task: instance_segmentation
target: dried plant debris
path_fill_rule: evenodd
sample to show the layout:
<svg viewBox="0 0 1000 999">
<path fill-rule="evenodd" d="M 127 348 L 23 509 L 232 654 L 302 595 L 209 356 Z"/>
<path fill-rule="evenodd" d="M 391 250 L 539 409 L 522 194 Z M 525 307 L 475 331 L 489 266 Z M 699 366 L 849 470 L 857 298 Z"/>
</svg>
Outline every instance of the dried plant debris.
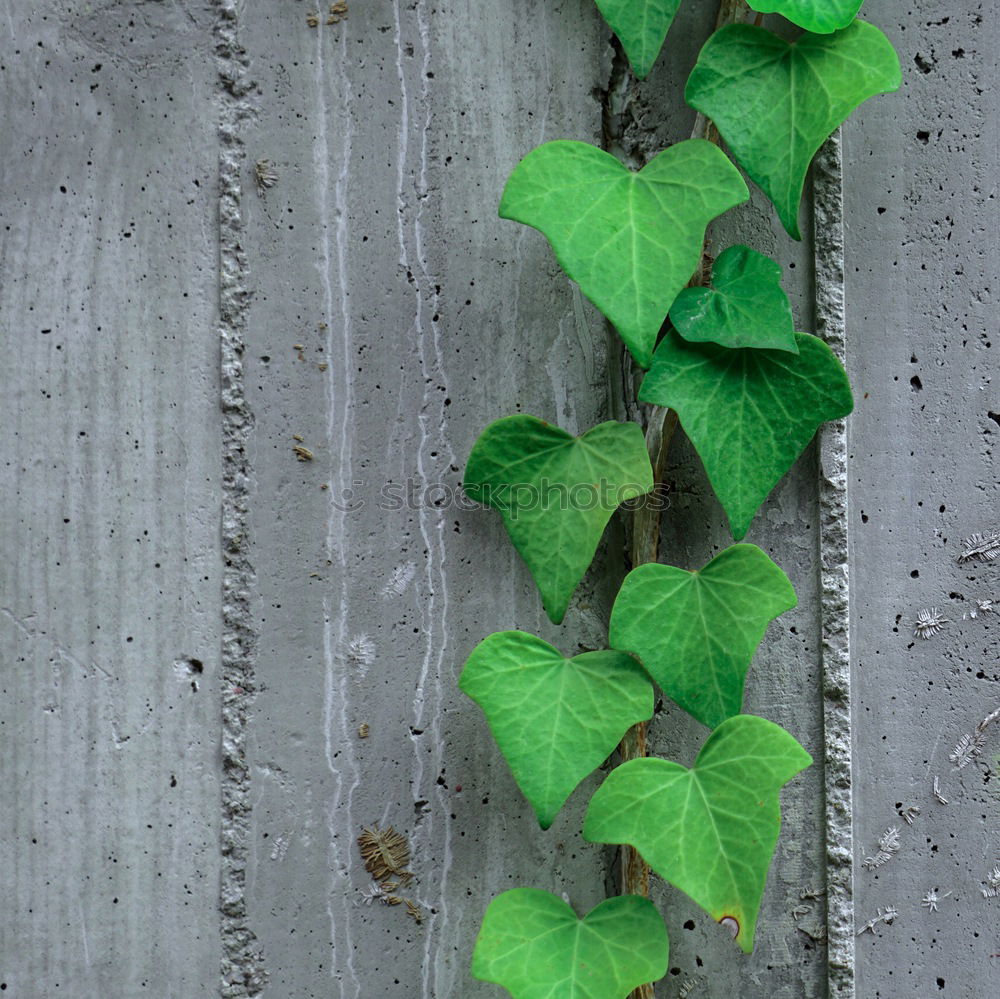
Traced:
<svg viewBox="0 0 1000 999">
<path fill-rule="evenodd" d="M 963 619 L 966 617 L 973 620 L 977 619 L 981 615 L 985 615 L 993 613 L 993 601 L 990 599 L 977 600 L 973 601 L 975 606 L 963 615 Z"/>
<path fill-rule="evenodd" d="M 858 932 L 858 936 L 870 931 L 874 934 L 875 927 L 880 923 L 890 925 L 898 916 L 898 912 L 896 908 L 892 906 L 888 906 L 883 910 L 880 906 L 877 912 L 876 916 L 866 922 Z"/>
<path fill-rule="evenodd" d="M 365 633 L 359 633 L 349 640 L 346 657 L 349 664 L 363 673 L 375 660 L 377 649 L 371 638 Z"/>
<path fill-rule="evenodd" d="M 913 825 L 915 819 L 920 813 L 920 807 L 913 805 L 898 809 L 899 816 L 905 821 L 907 825 Z"/>
<path fill-rule="evenodd" d="M 364 829 L 357 840 L 364 866 L 376 881 L 383 882 L 395 877 L 400 882 L 409 881 L 414 875 L 406 869 L 411 859 L 410 847 L 407 838 L 389 826 L 382 828 L 374 824 L 370 829 Z"/>
<path fill-rule="evenodd" d="M 996 866 L 988 875 L 986 881 L 981 887 L 982 894 L 984 898 L 988 899 L 1000 897 L 1000 866 Z"/>
<path fill-rule="evenodd" d="M 878 840 L 878 849 L 875 855 L 864 859 L 863 866 L 868 870 L 874 870 L 883 866 L 890 861 L 900 848 L 899 830 L 895 827 L 889 827 Z"/>
<path fill-rule="evenodd" d="M 827 939 L 827 931 L 824 908 L 820 903 L 826 892 L 822 887 L 815 889 L 805 889 L 800 892 L 800 903 L 793 908 L 791 914 L 797 929 L 816 942 L 821 943 Z M 819 922 L 814 921 L 803 924 L 801 920 L 811 915 L 820 917 Z"/>
<path fill-rule="evenodd" d="M 411 561 L 399 565 L 394 569 L 389 579 L 382 588 L 382 597 L 389 598 L 401 596 L 412 581 L 416 574 L 416 567 Z"/>
<path fill-rule="evenodd" d="M 315 458 L 313 452 L 301 444 L 295 444 L 292 449 L 296 456 L 298 461 L 303 462 L 311 461 Z"/>
<path fill-rule="evenodd" d="M 914 636 L 925 640 L 937 635 L 948 621 L 937 607 L 931 607 L 918 612 L 914 627 Z"/>
<path fill-rule="evenodd" d="M 984 534 L 977 532 L 962 541 L 963 552 L 958 556 L 957 560 L 960 564 L 968 561 L 993 562 L 1000 554 L 1000 530 L 991 530 Z"/>
<path fill-rule="evenodd" d="M 972 734 L 967 733 L 963 735 L 953 749 L 949 757 L 955 768 L 960 770 L 966 767 L 982 752 L 986 742 L 986 734 L 989 727 L 1000 718 L 1000 708 L 998 708 L 980 722 Z"/>
<path fill-rule="evenodd" d="M 374 883 L 366 888 L 359 890 L 363 904 L 370 905 L 376 901 L 386 904 L 390 893 L 380 884 Z"/>
<path fill-rule="evenodd" d="M 423 924 L 423 912 L 419 905 L 409 899 L 403 899 L 406 909 L 406 915 L 413 919 L 418 926 Z"/>
<path fill-rule="evenodd" d="M 681 986 L 678 995 L 679 999 L 688 999 L 700 983 L 698 978 L 686 980 Z"/>
<path fill-rule="evenodd" d="M 331 4 L 329 10 L 329 15 L 326 21 L 326 25 L 331 25 L 336 24 L 347 18 L 348 12 L 348 4 L 342 0 L 337 0 L 339 1 Z"/>
<path fill-rule="evenodd" d="M 941 791 L 940 786 L 939 777 L 934 775 L 932 793 L 938 802 L 943 805 L 949 804 L 949 799 L 945 797 Z"/>
<path fill-rule="evenodd" d="M 278 175 L 269 159 L 261 159 L 256 162 L 254 169 L 254 178 L 258 196 L 263 197 L 268 189 L 275 185 L 279 179 Z"/>
<path fill-rule="evenodd" d="M 921 901 L 921 905 L 927 908 L 929 913 L 938 911 L 939 904 L 943 899 L 948 897 L 952 894 L 950 891 L 943 894 L 939 894 L 939 889 L 936 888 L 927 892 Z"/>
<path fill-rule="evenodd" d="M 966 732 L 959 740 L 950 754 L 949 759 L 956 769 L 963 769 L 971 763 L 979 751 L 975 744 L 973 736 Z"/>
</svg>

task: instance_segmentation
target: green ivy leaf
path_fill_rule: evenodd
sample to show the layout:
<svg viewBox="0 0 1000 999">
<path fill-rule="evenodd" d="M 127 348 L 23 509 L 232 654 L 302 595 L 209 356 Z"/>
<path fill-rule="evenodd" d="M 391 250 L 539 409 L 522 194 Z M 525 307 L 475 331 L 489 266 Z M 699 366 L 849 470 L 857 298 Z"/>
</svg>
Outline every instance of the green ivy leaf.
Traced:
<svg viewBox="0 0 1000 999">
<path fill-rule="evenodd" d="M 669 313 L 673 325 L 684 339 L 693 342 L 713 342 L 731 348 L 745 347 L 779 349 L 797 353 L 792 313 L 788 298 L 781 286 L 781 268 L 776 262 L 748 247 L 737 245 L 727 249 L 716 259 L 712 273 L 712 286 L 687 288 L 680 292 Z"/>
<path fill-rule="evenodd" d="M 619 39 L 631 64 L 636 77 L 643 79 L 647 76 L 656 60 L 680 4 L 680 0 L 596 0 L 597 5 L 606 21 Z"/>
<path fill-rule="evenodd" d="M 660 153 L 637 173 L 629 170 L 611 155 L 587 143 L 563 140 L 546 143 L 529 153 L 511 173 L 500 204 L 499 215 L 534 227 L 548 238 L 561 266 L 592 302 L 614 324 L 638 364 L 648 368 L 659 331 L 673 301 L 699 265 L 707 222 L 750 197 L 740 173 L 714 144 L 698 139 L 679 142 Z"/>
<path fill-rule="evenodd" d="M 738 162 L 774 203 L 783 225 L 792 237 L 799 240 L 798 212 L 808 166 L 820 146 L 860 103 L 877 94 L 897 90 L 902 80 L 898 57 L 884 34 L 872 25 L 856 20 L 845 29 L 829 35 L 804 34 L 792 44 L 762 28 L 746 25 L 729 25 L 716 32 L 704 46 L 685 89 L 686 102 L 712 119 Z"/>
<path fill-rule="evenodd" d="M 809 32 L 829 33 L 849 26 L 862 6 L 864 0 L 747 0 L 748 5 L 755 11 L 763 13 L 778 13 Z"/>
<path fill-rule="evenodd" d="M 711 484 L 725 510 L 735 539 L 743 538 L 760 504 L 805 448 L 821 423 L 846 416 L 854 408 L 849 382 L 841 364 L 822 340 L 807 334 L 795 333 L 799 354 L 751 349 L 729 350 L 710 344 L 690 345 L 673 332 L 662 341 L 640 391 L 640 400 L 675 409 L 686 433 L 701 458 Z"/>
<path fill-rule="evenodd" d="M 584 837 L 591 842 L 633 845 L 657 874 L 679 887 L 716 920 L 730 926 L 739 945 L 747 954 L 752 950 L 756 923 L 767 874 L 780 829 L 779 789 L 813 761 L 792 736 L 766 719 L 741 714 L 722 723 L 706 741 L 692 770 L 663 759 L 649 758 L 630 761 L 614 769 L 592 798 L 585 821 Z"/>
<path fill-rule="evenodd" d="M 520 414 L 497 420 L 483 431 L 469 456 L 463 488 L 471 499 L 500 511 L 512 542 L 526 563 L 540 591 L 545 611 L 554 623 L 560 624 L 574 591 L 590 565 L 608 520 L 621 503 L 645 494 L 653 488 L 652 470 L 643 435 L 637 424 L 603 423 L 576 439 L 563 430 L 534 417 Z"/>
<path fill-rule="evenodd" d="M 757 546 L 739 543 L 724 550 L 700 571 L 690 572 L 672 566 L 650 563 L 635 568 L 626 578 L 614 604 L 610 624 L 610 645 L 639 656 L 645 669 L 667 695 L 706 726 L 714 727 L 741 711 L 746 671 L 770 621 L 796 605 L 796 595 L 785 573 Z"/>
<path fill-rule="evenodd" d="M 458 686 L 483 709 L 495 739 L 525 797 L 530 801 L 542 829 L 548 829 L 559 810 L 580 781 L 609 757 L 629 727 L 653 716 L 653 687 L 639 664 L 624 651 L 594 651 L 566 659 L 557 649 L 535 636 L 517 630 L 491 634 L 475 648 L 466 663 Z"/>
<path fill-rule="evenodd" d="M 500 984 L 515 999 L 623 999 L 635 987 L 662 978 L 668 967 L 669 942 L 662 918 L 649 900 L 632 894 L 607 899 L 580 920 L 566 902 L 550 893 L 532 888 L 516 888 L 497 896 L 487 908 L 473 954 L 472 973 L 478 980 Z"/>
</svg>

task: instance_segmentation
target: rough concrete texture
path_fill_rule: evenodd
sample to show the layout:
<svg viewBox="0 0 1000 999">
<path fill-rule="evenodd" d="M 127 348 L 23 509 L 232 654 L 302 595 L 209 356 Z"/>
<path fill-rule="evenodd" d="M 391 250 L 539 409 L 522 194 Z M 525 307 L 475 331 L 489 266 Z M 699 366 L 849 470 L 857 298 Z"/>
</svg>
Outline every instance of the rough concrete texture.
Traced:
<svg viewBox="0 0 1000 999">
<path fill-rule="evenodd" d="M 0 120 L 0 328 L 15 374 L 3 398 L 0 765 L 8 802 L 0 814 L 0 860 L 13 879 L 0 929 L 0 989 L 19 998 L 191 995 L 495 997 L 467 972 L 473 939 L 489 899 L 520 883 L 564 893 L 581 913 L 614 889 L 615 854 L 581 841 L 581 815 L 602 774 L 590 776 L 547 833 L 538 831 L 475 707 L 456 691 L 466 654 L 489 632 L 518 626 L 570 652 L 605 645 L 608 610 L 624 568 L 623 524 L 615 522 L 562 627 L 550 625 L 496 514 L 461 507 L 456 491 L 472 441 L 490 420 L 521 410 L 579 432 L 623 410 L 623 353 L 534 231 L 495 218 L 502 183 L 518 159 L 546 138 L 600 142 L 636 164 L 693 129 L 680 90 L 713 19 L 712 5 L 684 4 L 653 76 L 635 87 L 622 72 L 591 0 L 355 1 L 339 22 L 307 3 L 99 2 L 71 11 L 6 0 L 0 64 L 7 113 Z M 818 762 L 783 793 L 786 820 L 751 957 L 676 890 L 653 884 L 672 936 L 671 968 L 656 995 L 823 997 L 874 996 L 991 995 L 998 981 L 996 905 L 979 890 L 998 857 L 999 724 L 986 730 L 977 759 L 958 772 L 947 755 L 1000 701 L 995 618 L 962 616 L 996 593 L 997 564 L 955 563 L 965 536 L 999 526 L 993 444 L 1000 431 L 1000 401 L 990 383 L 995 338 L 997 124 L 987 113 L 996 68 L 997 16 L 966 0 L 958 13 L 924 0 L 893 20 L 871 8 L 902 50 L 905 91 L 869 105 L 844 131 L 847 348 L 859 409 L 806 453 L 756 518 L 750 535 L 791 575 L 800 605 L 771 626 L 751 674 L 746 708 L 789 727 Z M 761 194 L 712 228 L 712 250 L 745 241 L 781 261 L 799 328 L 841 336 L 839 249 L 826 223 L 840 212 L 835 158 L 817 176 L 823 239 L 790 243 Z M 673 443 L 662 558 L 689 569 L 731 541 L 696 456 L 680 434 Z M 373 824 L 391 824 L 410 839 L 413 911 L 371 903 L 355 837 Z M 849 759 L 843 605 L 845 525 L 851 549 L 856 905 L 851 916 Z M 707 733 L 664 703 L 651 729 L 655 751 L 689 763 Z M 901 850 L 874 872 L 860 865 L 888 826 L 900 827 Z M 934 639 L 912 638 L 915 613 L 936 605 L 950 620 Z M 854 932 L 888 904 L 899 918 L 855 939 Z M 944 898 L 933 914 L 919 900 L 933 888 Z M 937 774 L 947 806 L 930 793 Z M 898 812 L 919 805 L 911 827 Z"/>
</svg>

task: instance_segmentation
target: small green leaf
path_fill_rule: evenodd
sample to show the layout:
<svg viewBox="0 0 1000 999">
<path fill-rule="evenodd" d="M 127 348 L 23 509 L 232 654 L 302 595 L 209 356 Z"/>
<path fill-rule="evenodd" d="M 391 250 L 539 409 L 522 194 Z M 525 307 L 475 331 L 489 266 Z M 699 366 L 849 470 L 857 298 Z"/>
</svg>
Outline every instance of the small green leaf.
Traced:
<svg viewBox="0 0 1000 999">
<path fill-rule="evenodd" d="M 595 0 L 603 16 L 619 39 L 631 64 L 636 77 L 643 79 L 647 76 L 656 60 L 675 15 L 680 5 L 680 0 Z"/>
<path fill-rule="evenodd" d="M 686 102 L 713 120 L 737 161 L 773 202 L 784 226 L 793 239 L 800 238 L 797 217 L 807 170 L 818 148 L 860 103 L 877 94 L 897 90 L 902 80 L 898 57 L 884 34 L 871 24 L 855 20 L 849 27 L 830 35 L 804 34 L 792 44 L 762 28 L 746 25 L 729 25 L 716 32 L 704 46 L 685 89 Z"/>
<path fill-rule="evenodd" d="M 805 448 L 821 423 L 846 416 L 854 408 L 849 382 L 841 364 L 823 341 L 810 335 L 796 332 L 799 354 L 751 349 L 729 350 L 710 344 L 693 345 L 671 332 L 662 342 L 640 390 L 640 400 L 675 409 L 686 433 L 701 458 L 712 486 L 727 514 L 734 537 L 741 540 L 761 503 Z"/>
<path fill-rule="evenodd" d="M 629 727 L 653 716 L 653 687 L 639 664 L 626 652 L 595 651 L 568 658 L 540 638 L 517 630 L 492 634 L 479 644 L 468 659 L 460 679 L 459 688 L 483 708 L 494 737 L 524 795 L 531 804 L 542 828 L 546 830 L 579 782 L 609 757 Z"/>
<path fill-rule="evenodd" d="M 483 431 L 470 453 L 463 488 L 471 499 L 500 511 L 511 540 L 526 563 L 540 591 L 545 611 L 554 623 L 560 624 L 574 591 L 590 565 L 608 521 L 619 504 L 649 492 L 653 487 L 652 470 L 643 435 L 637 424 L 603 423 L 576 439 L 563 430 L 534 417 L 520 414 L 497 420 Z"/>
<path fill-rule="evenodd" d="M 737 245 L 727 249 L 716 259 L 712 272 L 712 287 L 690 287 L 680 292 L 669 313 L 672 323 L 683 338 L 691 342 L 713 342 L 729 348 L 745 347 L 778 349 L 797 353 L 792 313 L 788 298 L 781 286 L 781 268 L 776 262 L 748 247 Z"/>
<path fill-rule="evenodd" d="M 710 735 L 691 770 L 673 762 L 654 758 L 632 760 L 614 769 L 592 798 L 585 821 L 584 837 L 591 842 L 633 845 L 656 873 L 677 886 L 718 921 L 730 926 L 740 947 L 749 954 L 753 947 L 755 928 L 768 870 L 780 829 L 779 789 L 813 761 L 792 736 L 766 719 L 741 714 L 724 722 Z"/>
<path fill-rule="evenodd" d="M 778 13 L 807 31 L 819 33 L 829 33 L 847 27 L 855 18 L 864 0 L 747 0 L 748 5 L 755 11 L 763 13 Z"/>
<path fill-rule="evenodd" d="M 472 973 L 478 980 L 500 984 L 515 999 L 622 999 L 636 987 L 663 977 L 668 967 L 669 942 L 662 918 L 649 900 L 632 894 L 607 899 L 580 920 L 566 902 L 550 893 L 532 888 L 516 888 L 497 896 L 487 908 L 473 954 Z"/>
<path fill-rule="evenodd" d="M 690 572 L 672 566 L 650 563 L 637 567 L 626 578 L 614 604 L 610 624 L 610 645 L 639 656 L 645 669 L 667 695 L 706 726 L 714 727 L 741 711 L 746 671 L 770 621 L 796 605 L 796 595 L 786 575 L 761 549 L 749 544 L 736 544 L 724 550 L 700 571 Z"/>
<path fill-rule="evenodd" d="M 749 198 L 748 190 L 738 170 L 716 146 L 704 140 L 685 140 L 664 150 L 638 172 L 630 171 L 611 155 L 589 144 L 559 139 L 536 148 L 519 163 L 508 180 L 499 208 L 499 215 L 534 227 L 548 238 L 560 264 L 591 301 L 614 324 L 638 364 L 648 368 L 659 331 L 673 301 L 700 263 L 705 229 L 710 220 Z"/>
</svg>

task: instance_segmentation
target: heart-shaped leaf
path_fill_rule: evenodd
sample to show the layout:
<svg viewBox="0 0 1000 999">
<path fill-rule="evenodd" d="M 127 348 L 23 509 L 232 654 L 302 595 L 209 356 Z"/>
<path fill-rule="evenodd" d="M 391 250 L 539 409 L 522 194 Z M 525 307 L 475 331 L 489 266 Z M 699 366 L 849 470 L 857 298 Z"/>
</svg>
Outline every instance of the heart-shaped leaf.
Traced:
<svg viewBox="0 0 1000 999">
<path fill-rule="evenodd" d="M 675 15 L 680 5 L 680 0 L 595 0 L 603 16 L 619 39 L 631 64 L 636 77 L 643 79 L 647 76 L 656 60 Z"/>
<path fill-rule="evenodd" d="M 514 999 L 622 999 L 637 986 L 657 980 L 666 973 L 670 947 L 662 918 L 649 900 L 632 894 L 607 899 L 580 920 L 566 902 L 550 893 L 532 888 L 516 888 L 497 896 L 487 908 L 473 954 L 472 973 L 477 979 L 502 985 Z"/>
<path fill-rule="evenodd" d="M 715 145 L 702 139 L 681 141 L 660 153 L 637 173 L 629 170 L 611 155 L 587 143 L 563 140 L 546 143 L 529 153 L 511 173 L 500 204 L 499 215 L 538 228 L 549 240 L 560 264 L 597 308 L 614 324 L 639 366 L 648 367 L 658 333 L 673 301 L 700 263 L 705 229 L 711 220 L 750 196 L 740 173 Z"/>
<path fill-rule="evenodd" d="M 769 622 L 797 604 L 796 594 L 784 572 L 757 546 L 739 543 L 724 550 L 700 571 L 690 572 L 672 566 L 650 563 L 635 568 L 626 578 L 614 604 L 610 624 L 610 642 L 613 647 L 637 654 L 646 670 L 668 696 L 705 725 L 713 728 L 742 710 L 745 675 Z"/>
<path fill-rule="evenodd" d="M 847 27 L 855 18 L 864 0 L 747 0 L 748 5 L 754 10 L 763 13 L 778 13 L 807 31 L 819 33 L 829 33 Z"/>
<path fill-rule="evenodd" d="M 712 286 L 686 288 L 680 292 L 669 313 L 671 322 L 684 339 L 693 342 L 713 342 L 731 348 L 747 347 L 777 349 L 797 353 L 792 313 L 788 298 L 781 286 L 781 268 L 776 262 L 748 247 L 737 245 L 727 249 L 716 259 L 712 272 Z"/>
<path fill-rule="evenodd" d="M 655 758 L 636 759 L 615 768 L 592 798 L 585 821 L 584 837 L 591 842 L 633 845 L 656 873 L 677 886 L 718 921 L 730 926 L 741 949 L 749 953 L 753 947 L 755 928 L 769 865 L 780 830 L 779 789 L 813 761 L 791 735 L 765 719 L 741 714 L 724 722 L 710 735 L 691 770 L 673 762 Z"/>
<path fill-rule="evenodd" d="M 462 488 L 471 499 L 499 510 L 512 541 L 526 563 L 540 591 L 546 612 L 554 623 L 560 624 L 574 591 L 590 565 L 608 520 L 621 503 L 645 494 L 653 488 L 652 470 L 643 435 L 637 424 L 603 423 L 576 439 L 563 430 L 534 417 L 520 414 L 498 420 L 483 430 L 470 455 Z"/>
<path fill-rule="evenodd" d="M 735 539 L 743 538 L 760 504 L 805 448 L 821 423 L 846 416 L 854 408 L 849 383 L 842 366 L 824 342 L 808 334 L 796 333 L 799 354 L 751 349 L 729 350 L 710 344 L 689 344 L 672 332 L 662 342 L 640 390 L 640 399 L 673 409 L 701 459 L 712 485 L 727 514 Z"/>
<path fill-rule="evenodd" d="M 714 33 L 703 48 L 685 89 L 686 102 L 712 119 L 738 162 L 771 199 L 786 230 L 794 238 L 800 238 L 797 217 L 807 170 L 819 147 L 859 104 L 874 95 L 896 90 L 902 81 L 898 57 L 884 34 L 872 25 L 856 20 L 848 27 L 831 35 L 804 34 L 792 44 L 762 28 L 748 25 L 729 25 Z"/>
<path fill-rule="evenodd" d="M 557 649 L 535 636 L 515 630 L 492 634 L 475 648 L 466 663 L 458 686 L 483 709 L 495 739 L 525 797 L 530 801 L 542 828 L 546 830 L 579 782 L 609 757 L 629 727 L 653 716 L 653 692 L 651 683 L 639 664 L 624 651 L 594 651 L 566 659 Z"/>
</svg>

